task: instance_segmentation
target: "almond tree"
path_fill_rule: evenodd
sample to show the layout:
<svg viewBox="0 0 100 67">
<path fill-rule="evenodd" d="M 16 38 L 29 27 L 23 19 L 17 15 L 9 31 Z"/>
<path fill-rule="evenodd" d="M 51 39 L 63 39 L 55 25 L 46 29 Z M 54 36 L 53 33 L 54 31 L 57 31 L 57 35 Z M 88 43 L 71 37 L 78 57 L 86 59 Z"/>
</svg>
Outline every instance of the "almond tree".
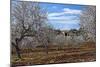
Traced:
<svg viewBox="0 0 100 67">
<path fill-rule="evenodd" d="M 29 2 L 25 2 L 21 1 L 19 2 L 15 1 L 17 2 L 13 1 L 15 2 L 12 1 L 12 3 L 11 7 L 12 5 L 11 10 L 11 42 L 12 46 L 14 46 L 16 50 L 17 57 L 20 58 L 21 58 L 21 55 L 19 45 L 20 45 L 19 43 L 26 37 L 31 37 L 36 36 L 38 38 L 42 36 L 40 36 L 43 32 L 44 34 L 43 29 L 40 33 L 40 31 L 43 27 L 44 23 L 47 19 L 47 15 L 45 11 L 46 10 L 41 9 L 38 3 Z M 45 34 L 44 35 L 45 37 Z"/>
<path fill-rule="evenodd" d="M 86 6 L 84 10 L 83 8 L 83 11 L 80 17 L 80 27 L 81 25 L 80 31 L 81 29 L 84 33 L 84 36 L 86 41 L 91 41 L 89 40 L 94 41 L 95 41 L 96 33 L 96 7 L 94 6 Z"/>
</svg>

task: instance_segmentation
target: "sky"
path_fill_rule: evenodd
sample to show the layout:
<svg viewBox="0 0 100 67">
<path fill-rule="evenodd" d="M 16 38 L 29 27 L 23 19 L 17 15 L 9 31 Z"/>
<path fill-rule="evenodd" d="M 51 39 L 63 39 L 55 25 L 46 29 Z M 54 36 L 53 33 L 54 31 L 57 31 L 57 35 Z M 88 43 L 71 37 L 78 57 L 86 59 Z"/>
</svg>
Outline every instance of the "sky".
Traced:
<svg viewBox="0 0 100 67">
<path fill-rule="evenodd" d="M 48 14 L 48 23 L 52 25 L 55 29 L 66 30 L 75 29 L 79 29 L 80 27 L 79 22 L 80 24 L 79 18 L 80 14 L 81 16 L 82 10 L 84 7 L 83 5 L 79 5 L 69 4 L 64 4 L 50 3 L 40 3 L 40 5 L 44 10 L 45 8 Z"/>
<path fill-rule="evenodd" d="M 53 3 L 39 2 L 41 8 L 46 10 L 48 17 L 48 19 L 47 24 L 48 22 L 50 26 L 51 24 L 54 29 L 66 30 L 75 29 L 79 29 L 80 27 L 79 23 L 80 25 L 80 21 L 79 18 L 82 13 L 82 11 L 84 7 L 84 5 L 80 5 L 70 4 L 63 4 Z"/>
</svg>

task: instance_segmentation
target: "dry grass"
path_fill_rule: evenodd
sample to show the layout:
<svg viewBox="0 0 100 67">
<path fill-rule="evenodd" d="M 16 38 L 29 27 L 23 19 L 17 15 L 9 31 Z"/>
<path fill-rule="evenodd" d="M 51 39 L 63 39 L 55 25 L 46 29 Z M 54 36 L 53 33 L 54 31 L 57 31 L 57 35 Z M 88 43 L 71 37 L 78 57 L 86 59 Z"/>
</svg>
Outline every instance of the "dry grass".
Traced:
<svg viewBox="0 0 100 67">
<path fill-rule="evenodd" d="M 58 50 L 57 47 L 57 46 L 52 47 L 54 46 L 49 47 L 48 54 L 45 53 L 45 49 L 43 48 L 37 48 L 29 50 L 30 49 L 23 49 L 21 54 L 22 58 L 20 61 L 18 58 L 17 58 L 15 53 L 12 54 L 11 62 L 13 66 L 18 66 L 29 65 L 44 64 L 60 63 L 67 63 L 80 62 L 84 62 L 95 61 L 96 59 L 96 53 L 95 55 L 96 51 L 95 44 L 96 43 L 90 42 L 86 43 L 82 43 L 85 44 L 81 46 L 77 48 L 78 47 L 74 48 L 76 47 L 72 48 L 74 47 L 63 46 L 62 49 Z"/>
</svg>

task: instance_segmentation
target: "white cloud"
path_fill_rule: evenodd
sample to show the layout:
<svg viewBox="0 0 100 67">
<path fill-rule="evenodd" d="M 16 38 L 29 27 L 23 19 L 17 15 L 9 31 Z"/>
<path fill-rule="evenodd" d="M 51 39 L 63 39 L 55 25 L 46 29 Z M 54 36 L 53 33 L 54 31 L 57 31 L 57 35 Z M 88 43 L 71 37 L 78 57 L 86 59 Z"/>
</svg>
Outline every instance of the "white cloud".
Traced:
<svg viewBox="0 0 100 67">
<path fill-rule="evenodd" d="M 64 12 L 59 12 L 57 13 L 49 13 L 48 16 L 57 16 L 64 15 L 66 13 Z"/>
<path fill-rule="evenodd" d="M 73 20 L 71 21 L 66 21 L 68 22 L 64 21 L 63 22 L 61 21 L 50 21 L 51 24 L 54 25 L 55 29 L 67 30 L 65 29 L 69 30 L 70 29 L 79 29 L 80 28 L 79 23 L 77 20 Z"/>
<path fill-rule="evenodd" d="M 58 23 L 65 24 L 78 24 L 79 22 L 79 20 L 71 20 L 65 21 L 61 20 L 53 21 L 52 20 L 48 22 L 52 23 L 56 23 L 60 24 Z"/>
<path fill-rule="evenodd" d="M 81 10 L 70 9 L 68 8 L 64 8 L 63 11 L 68 14 L 81 14 Z"/>
<path fill-rule="evenodd" d="M 80 17 L 76 16 L 81 14 L 81 10 L 72 9 L 66 8 L 64 8 L 62 12 L 50 13 L 48 13 L 48 20 L 52 23 L 65 24 L 71 25 L 75 24 L 75 25 L 79 24 L 79 18 Z M 72 15 L 69 15 L 70 14 Z"/>
<path fill-rule="evenodd" d="M 54 20 L 65 21 L 78 20 L 77 16 L 57 16 L 59 17 L 55 16 L 51 17 L 53 16 L 47 18 L 50 20 Z"/>
<path fill-rule="evenodd" d="M 80 10 L 72 9 L 68 8 L 64 8 L 62 12 L 51 13 L 50 12 L 48 16 L 59 16 L 69 14 L 81 14 L 82 11 Z"/>
</svg>

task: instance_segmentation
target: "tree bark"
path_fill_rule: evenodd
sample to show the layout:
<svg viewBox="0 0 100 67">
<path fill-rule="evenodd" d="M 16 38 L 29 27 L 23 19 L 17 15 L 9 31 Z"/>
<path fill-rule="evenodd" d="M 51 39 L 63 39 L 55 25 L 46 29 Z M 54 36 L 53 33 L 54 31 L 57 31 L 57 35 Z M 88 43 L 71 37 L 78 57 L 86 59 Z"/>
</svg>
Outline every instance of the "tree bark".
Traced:
<svg viewBox="0 0 100 67">
<path fill-rule="evenodd" d="M 46 44 L 45 47 L 46 54 L 48 54 L 48 46 Z"/>
<path fill-rule="evenodd" d="M 15 45 L 14 41 L 13 43 L 12 41 L 12 45 L 15 47 L 17 56 L 20 60 L 21 58 L 20 50 L 18 45 Z"/>
<path fill-rule="evenodd" d="M 16 52 L 19 59 L 21 59 L 21 55 L 19 46 L 16 46 Z"/>
<path fill-rule="evenodd" d="M 20 38 L 16 38 L 15 41 L 17 43 L 12 42 L 12 45 L 15 47 L 17 56 L 20 60 L 21 58 L 21 54 L 20 49 L 18 45 L 20 44 L 18 44 L 21 40 L 22 42 L 22 40 L 25 36 L 29 36 L 27 37 L 32 36 L 34 35 L 25 35 L 23 34 Z"/>
</svg>

